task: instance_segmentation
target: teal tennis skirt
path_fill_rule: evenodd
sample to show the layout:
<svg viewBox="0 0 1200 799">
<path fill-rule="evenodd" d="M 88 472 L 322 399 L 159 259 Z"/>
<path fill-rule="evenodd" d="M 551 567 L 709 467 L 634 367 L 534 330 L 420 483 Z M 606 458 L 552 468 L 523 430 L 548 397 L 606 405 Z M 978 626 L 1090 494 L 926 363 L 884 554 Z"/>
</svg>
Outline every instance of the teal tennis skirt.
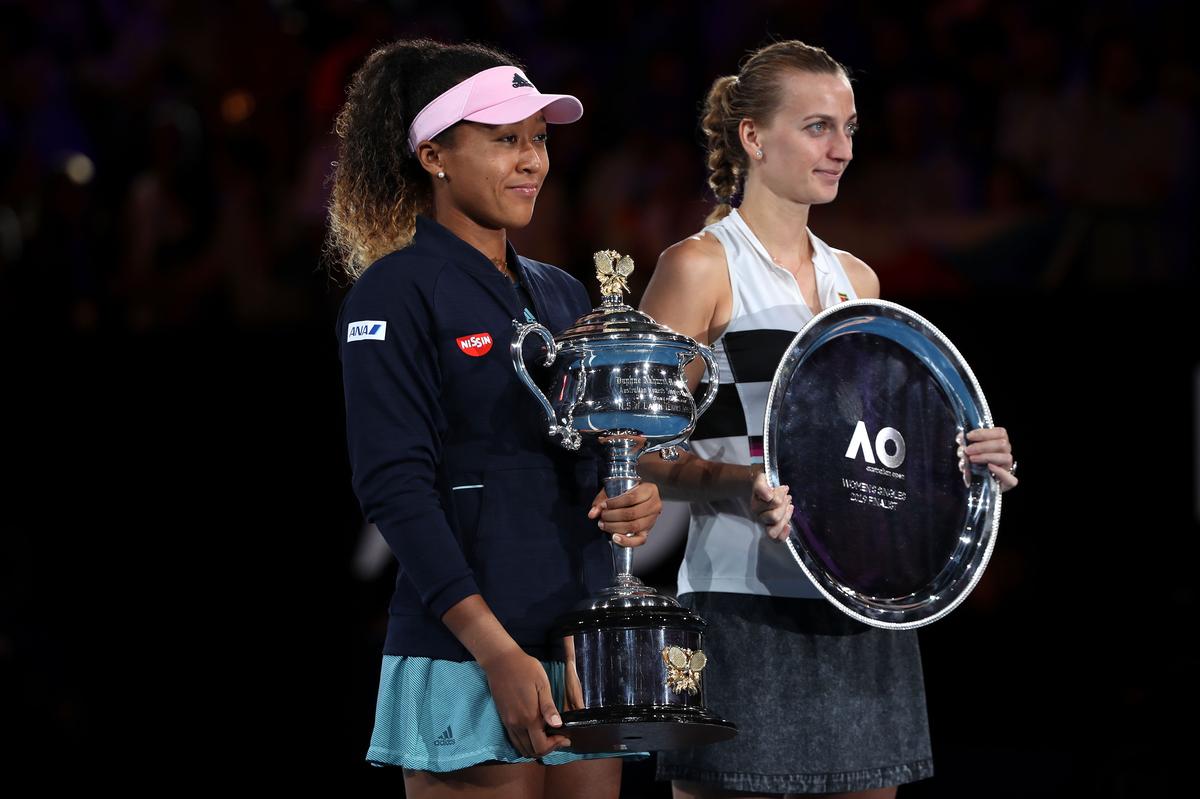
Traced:
<svg viewBox="0 0 1200 799">
<path fill-rule="evenodd" d="M 459 662 L 384 654 L 374 728 L 366 760 L 375 766 L 397 766 L 417 770 L 448 772 L 488 762 L 521 763 L 537 761 L 550 766 L 603 757 L 646 757 L 647 753 L 578 754 L 556 750 L 540 758 L 523 757 L 509 742 L 495 706 L 484 672 L 476 661 Z M 562 709 L 564 697 L 564 663 L 557 661 L 541 661 L 547 673 L 557 707 Z"/>
</svg>

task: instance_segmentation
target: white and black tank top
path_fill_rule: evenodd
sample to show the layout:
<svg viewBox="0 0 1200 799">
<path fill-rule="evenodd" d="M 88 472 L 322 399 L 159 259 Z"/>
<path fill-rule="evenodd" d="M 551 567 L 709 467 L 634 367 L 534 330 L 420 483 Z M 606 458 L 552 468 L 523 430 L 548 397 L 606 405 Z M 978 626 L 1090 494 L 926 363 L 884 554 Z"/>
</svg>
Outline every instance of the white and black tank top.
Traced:
<svg viewBox="0 0 1200 799">
<path fill-rule="evenodd" d="M 724 247 L 732 293 L 731 321 L 720 337 L 711 346 L 720 371 L 720 384 L 715 402 L 700 419 L 690 441 L 692 451 L 708 460 L 741 464 L 762 463 L 762 437 L 767 396 L 778 365 L 795 334 L 815 315 L 805 302 L 791 272 L 776 264 L 735 209 L 729 215 L 702 230 L 715 236 Z M 820 594 L 793 559 L 784 542 L 771 540 L 760 525 L 751 519 L 748 496 L 742 499 L 692 503 L 686 553 L 678 574 L 678 593 L 704 591 L 819 598 Z M 809 231 L 820 310 L 857 297 L 833 250 Z"/>
</svg>

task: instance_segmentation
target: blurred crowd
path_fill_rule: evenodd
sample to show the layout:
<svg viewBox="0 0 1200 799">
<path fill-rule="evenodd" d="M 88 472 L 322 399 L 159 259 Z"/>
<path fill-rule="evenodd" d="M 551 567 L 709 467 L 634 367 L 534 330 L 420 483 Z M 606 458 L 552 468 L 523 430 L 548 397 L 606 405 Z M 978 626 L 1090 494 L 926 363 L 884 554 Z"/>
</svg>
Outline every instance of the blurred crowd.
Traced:
<svg viewBox="0 0 1200 799">
<path fill-rule="evenodd" d="M 839 202 L 813 213 L 814 230 L 877 268 L 888 296 L 959 295 L 996 288 L 1017 293 L 1178 285 L 1189 277 L 1195 252 L 1190 230 L 1195 201 L 1198 74 L 1180 4 L 1149 2 L 1053 4 L 948 0 L 919 4 L 848 2 L 643 3 L 621 0 L 597 6 L 552 0 L 444 4 L 339 0 L 208 3 L 195 0 L 0 1 L 0 311 L 6 319 L 67 326 L 73 330 L 142 334 L 162 329 L 324 322 L 340 294 L 322 254 L 328 169 L 337 152 L 331 129 L 348 77 L 375 45 L 404 35 L 485 41 L 512 51 L 544 90 L 575 93 L 587 108 L 582 124 L 553 131 L 552 172 L 531 228 L 513 235 L 523 252 L 582 273 L 595 249 L 612 248 L 635 255 L 641 287 L 661 249 L 698 227 L 709 202 L 697 123 L 699 104 L 711 79 L 734 70 L 742 53 L 773 38 L 795 37 L 823 45 L 854 72 L 862 130 Z"/>
</svg>

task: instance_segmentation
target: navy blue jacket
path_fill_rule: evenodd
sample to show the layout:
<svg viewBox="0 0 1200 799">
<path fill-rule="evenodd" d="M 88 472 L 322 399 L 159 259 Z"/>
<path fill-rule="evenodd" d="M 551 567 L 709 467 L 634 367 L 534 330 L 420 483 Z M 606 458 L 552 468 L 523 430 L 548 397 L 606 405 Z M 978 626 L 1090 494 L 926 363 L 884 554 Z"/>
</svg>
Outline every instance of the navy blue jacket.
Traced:
<svg viewBox="0 0 1200 799">
<path fill-rule="evenodd" d="M 537 658 L 553 656 L 547 637 L 555 618 L 611 580 L 611 557 L 606 537 L 586 515 L 599 486 L 596 458 L 566 451 L 548 437 L 540 406 L 516 377 L 509 352 L 514 319 L 524 319 L 524 308 L 511 284 L 484 255 L 429 218 L 419 217 L 413 243 L 372 263 L 344 299 L 337 326 L 345 390 L 348 446 L 354 488 L 365 516 L 377 525 L 400 564 L 391 604 L 384 653 L 465 661 L 471 657 L 440 619 L 447 609 L 471 594 L 480 593 L 518 645 Z M 577 280 L 555 267 L 518 256 L 509 245 L 509 264 L 517 264 L 539 321 L 557 335 L 591 308 L 587 292 Z M 526 339 L 526 360 L 530 367 L 546 347 L 537 336 Z"/>
</svg>

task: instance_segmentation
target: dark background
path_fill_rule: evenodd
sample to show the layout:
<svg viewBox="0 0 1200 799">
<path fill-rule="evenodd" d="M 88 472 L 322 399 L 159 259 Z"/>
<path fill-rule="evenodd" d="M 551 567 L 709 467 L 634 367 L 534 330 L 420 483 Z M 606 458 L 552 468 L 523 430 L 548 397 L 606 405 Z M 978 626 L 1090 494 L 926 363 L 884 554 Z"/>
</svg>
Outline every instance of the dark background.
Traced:
<svg viewBox="0 0 1200 799">
<path fill-rule="evenodd" d="M 921 633 L 937 776 L 901 790 L 901 797 L 1073 795 L 1149 796 L 1180 787 L 1196 737 L 1195 572 L 1197 546 L 1195 262 L 1197 63 L 1183 4 L 1156 2 L 1039 3 L 948 0 L 937 2 L 540 3 L 184 2 L 2 2 L 0 6 L 0 331 L 6 476 L 0 489 L 0 774 L 187 782 L 238 771 L 277 786 L 322 776 L 399 793 L 399 773 L 365 766 L 391 573 L 354 566 L 363 523 L 348 485 L 334 319 L 344 288 L 328 277 L 322 251 L 332 123 L 348 77 L 374 45 L 402 36 L 481 40 L 515 52 L 542 90 L 577 94 L 587 110 L 579 124 L 552 129 L 552 171 L 531 228 L 512 234 L 521 252 L 586 276 L 594 249 L 632 253 L 639 294 L 661 249 L 700 227 L 709 204 L 696 119 L 705 89 L 753 47 L 792 36 L 823 46 L 853 69 L 862 130 L 837 203 L 812 210 L 813 231 L 874 266 L 885 294 L 938 324 L 970 361 L 1021 460 L 1021 488 L 1005 496 L 999 543 L 983 580 L 963 607 Z M 626 768 L 625 795 L 668 795 L 645 762 Z M 650 578 L 672 590 L 675 563 L 665 563 Z M 765 677 L 788 664 L 762 663 Z"/>
</svg>

